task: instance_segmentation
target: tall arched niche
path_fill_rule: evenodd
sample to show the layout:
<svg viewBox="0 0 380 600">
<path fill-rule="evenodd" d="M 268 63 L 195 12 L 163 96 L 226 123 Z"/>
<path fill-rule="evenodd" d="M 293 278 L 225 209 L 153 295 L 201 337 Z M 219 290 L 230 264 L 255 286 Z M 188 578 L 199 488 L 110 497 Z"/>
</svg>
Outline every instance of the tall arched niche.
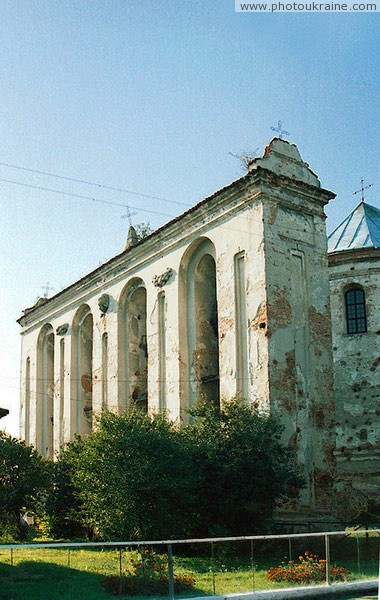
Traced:
<svg viewBox="0 0 380 600">
<path fill-rule="evenodd" d="M 72 381 L 71 399 L 72 405 L 72 417 L 74 421 L 74 430 L 81 435 L 87 435 L 92 430 L 93 414 L 92 387 L 93 389 L 93 317 L 89 306 L 85 304 L 80 307 L 77 311 L 74 318 L 72 328 L 72 359 L 71 363 L 72 375 L 71 381 Z"/>
<path fill-rule="evenodd" d="M 207 401 L 216 405 L 220 404 L 218 314 L 215 248 L 212 242 L 207 238 L 201 237 L 190 245 L 182 257 L 179 272 L 179 328 L 180 350 L 180 375 L 181 417 L 186 421 L 186 411 L 196 400 Z"/>
<path fill-rule="evenodd" d="M 54 338 L 54 333 L 51 324 L 45 324 L 41 329 L 38 337 L 37 346 L 37 389 L 36 412 L 36 448 L 42 455 L 51 458 L 54 450 Z"/>
<path fill-rule="evenodd" d="M 147 413 L 148 407 L 148 361 L 147 338 L 147 303 L 145 283 L 139 278 L 133 278 L 124 288 L 120 296 L 118 322 L 118 341 L 119 345 L 118 358 L 119 406 L 123 408 L 133 403 Z"/>
</svg>

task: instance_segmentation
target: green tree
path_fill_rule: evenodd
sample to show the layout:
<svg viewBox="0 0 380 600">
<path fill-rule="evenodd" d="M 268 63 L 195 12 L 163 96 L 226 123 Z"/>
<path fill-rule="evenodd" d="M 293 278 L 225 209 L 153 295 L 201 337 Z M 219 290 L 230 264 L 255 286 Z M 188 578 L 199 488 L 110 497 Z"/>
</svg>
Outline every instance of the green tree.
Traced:
<svg viewBox="0 0 380 600">
<path fill-rule="evenodd" d="M 73 480 L 77 462 L 82 455 L 84 443 L 79 436 L 73 442 L 69 443 L 65 449 L 61 452 L 53 466 L 53 472 L 52 476 L 53 482 L 45 501 L 44 508 L 51 535 L 55 537 L 68 539 L 73 538 L 92 537 L 92 530 L 85 527 L 86 520 L 82 512 L 82 503 L 79 496 L 79 490 L 75 485 Z"/>
<path fill-rule="evenodd" d="M 193 442 L 198 451 L 198 463 L 201 476 L 201 485 L 197 494 L 200 515 L 198 535 L 229 535 L 250 534 L 263 530 L 266 520 L 271 518 L 276 502 L 282 499 L 296 497 L 300 488 L 304 482 L 292 451 L 284 447 L 280 440 L 282 429 L 277 420 L 260 414 L 245 402 L 234 399 L 224 403 L 221 408 L 207 403 L 198 403 L 191 412 L 193 423 L 182 429 L 183 435 Z"/>
<path fill-rule="evenodd" d="M 107 412 L 102 414 L 95 430 L 82 442 L 78 441 L 64 453 L 56 468 L 56 479 L 51 512 L 57 533 L 62 525 L 68 535 L 68 524 L 80 520 L 81 524 L 106 539 L 153 539 L 194 536 L 247 534 L 262 531 L 266 520 L 271 517 L 276 502 L 281 498 L 294 498 L 303 482 L 291 451 L 280 443 L 281 428 L 275 419 L 261 415 L 245 403 L 234 400 L 223 404 L 222 409 L 207 403 L 197 405 L 191 412 L 193 424 L 181 427 L 172 422 L 164 415 L 148 415 L 133 406 L 120 416 Z"/>
<path fill-rule="evenodd" d="M 21 517 L 24 512 L 36 514 L 40 508 L 44 495 L 48 489 L 51 481 L 51 462 L 41 457 L 32 447 L 0 430 L 0 514 L 2 523 L 13 522 L 17 525 L 20 535 L 24 534 Z"/>
<path fill-rule="evenodd" d="M 194 490 L 199 488 L 198 475 L 194 465 L 195 450 L 191 441 L 180 435 L 177 426 L 162 415 L 147 416 L 141 410 L 132 407 L 120 416 L 107 412 L 102 414 L 96 430 L 85 439 L 82 452 L 77 457 L 73 483 L 80 491 L 79 496 L 82 503 L 83 522 L 98 531 L 102 537 L 110 539 L 156 539 L 174 536 L 187 536 L 192 530 L 193 516 L 190 509 L 195 505 Z"/>
</svg>

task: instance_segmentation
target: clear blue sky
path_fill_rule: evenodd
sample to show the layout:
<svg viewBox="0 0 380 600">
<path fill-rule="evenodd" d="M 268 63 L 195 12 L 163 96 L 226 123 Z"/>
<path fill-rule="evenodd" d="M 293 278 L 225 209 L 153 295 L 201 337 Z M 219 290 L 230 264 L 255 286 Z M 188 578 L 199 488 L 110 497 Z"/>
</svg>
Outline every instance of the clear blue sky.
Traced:
<svg viewBox="0 0 380 600">
<path fill-rule="evenodd" d="M 330 231 L 360 200 L 351 193 L 360 186 L 360 177 L 375 185 L 366 198 L 371 203 L 380 207 L 379 148 L 380 14 L 235 14 L 233 0 L 80 0 L 2 0 L 0 4 L 1 162 L 126 189 L 170 200 L 155 200 L 53 178 L 0 165 L 0 178 L 138 207 L 134 222 L 148 221 L 155 228 L 241 174 L 239 162 L 228 154 L 257 149 L 261 152 L 272 136 L 271 128 L 280 118 L 311 168 L 318 173 L 323 186 L 339 194 L 328 210 Z M 48 280 L 55 293 L 122 249 L 128 224 L 121 207 L 64 196 L 0 181 L 1 223 L 1 279 L 2 283 L 0 405 L 11 409 L 11 416 L 1 421 L 0 426 L 18 433 L 19 327 L 15 322 L 24 307 L 32 305 Z"/>
</svg>

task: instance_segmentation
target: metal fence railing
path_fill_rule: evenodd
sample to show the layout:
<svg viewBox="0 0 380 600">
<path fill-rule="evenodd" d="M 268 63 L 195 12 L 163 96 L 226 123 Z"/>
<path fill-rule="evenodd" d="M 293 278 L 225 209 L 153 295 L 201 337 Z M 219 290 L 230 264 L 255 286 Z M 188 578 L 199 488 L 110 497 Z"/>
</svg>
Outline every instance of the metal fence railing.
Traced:
<svg viewBox="0 0 380 600">
<path fill-rule="evenodd" d="M 260 590 L 297 585 L 297 570 L 300 562 L 309 560 L 310 555 L 323 571 L 318 583 L 327 586 L 334 585 L 334 573 L 346 568 L 350 580 L 377 579 L 379 570 L 380 529 L 330 532 L 253 536 L 203 538 L 199 539 L 139 541 L 11 544 L 0 545 L 0 591 L 6 591 L 6 598 L 17 600 L 26 597 L 24 589 L 34 590 L 33 600 L 46 600 L 47 581 L 52 580 L 51 592 L 48 597 L 72 600 L 87 597 L 79 592 L 83 589 L 93 590 L 88 597 L 95 600 L 107 597 L 94 591 L 100 588 L 100 578 L 109 575 L 124 576 L 131 553 L 145 549 L 153 549 L 157 555 L 165 554 L 167 595 L 171 600 L 184 596 L 176 588 L 178 574 L 186 574 L 194 578 L 195 584 L 191 592 L 187 591 L 186 596 L 221 595 L 237 592 L 256 592 Z M 275 567 L 293 572 L 293 580 L 275 581 L 268 579 L 268 570 Z"/>
</svg>

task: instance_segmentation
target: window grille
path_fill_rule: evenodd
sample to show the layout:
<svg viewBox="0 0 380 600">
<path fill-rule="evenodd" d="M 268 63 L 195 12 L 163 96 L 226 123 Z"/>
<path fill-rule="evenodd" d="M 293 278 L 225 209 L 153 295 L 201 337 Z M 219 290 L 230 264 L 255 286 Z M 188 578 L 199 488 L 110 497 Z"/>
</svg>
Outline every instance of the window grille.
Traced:
<svg viewBox="0 0 380 600">
<path fill-rule="evenodd" d="M 362 333 L 367 331 L 365 300 L 365 292 L 360 288 L 356 288 L 350 290 L 345 293 L 347 327 L 347 333 L 350 334 Z"/>
</svg>

